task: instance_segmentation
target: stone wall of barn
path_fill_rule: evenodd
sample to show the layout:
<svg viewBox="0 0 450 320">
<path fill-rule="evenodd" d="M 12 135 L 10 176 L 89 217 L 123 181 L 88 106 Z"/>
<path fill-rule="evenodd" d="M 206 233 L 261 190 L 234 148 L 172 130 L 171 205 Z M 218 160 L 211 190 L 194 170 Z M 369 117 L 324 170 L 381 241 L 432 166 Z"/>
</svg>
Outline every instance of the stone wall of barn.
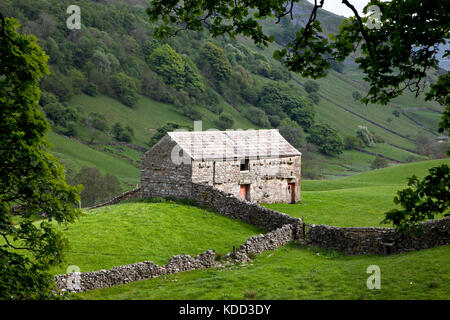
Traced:
<svg viewBox="0 0 450 320">
<path fill-rule="evenodd" d="M 288 183 L 295 183 L 295 202 L 301 201 L 300 190 L 301 164 L 301 156 L 296 156 L 273 159 L 249 159 L 249 171 L 240 171 L 240 160 L 234 161 L 192 161 L 192 182 L 198 184 L 207 184 L 236 197 L 240 198 L 240 185 L 244 184 L 249 186 L 249 201 L 266 203 L 285 202 L 291 202 L 288 189 Z"/>
<path fill-rule="evenodd" d="M 167 135 L 162 139 L 153 147 L 143 155 L 141 163 L 141 197 L 171 197 L 177 199 L 190 197 L 192 184 L 191 182 L 192 170 L 191 163 L 184 163 L 177 155 L 175 163 L 173 160 L 173 152 L 177 151 L 175 142 Z"/>
</svg>

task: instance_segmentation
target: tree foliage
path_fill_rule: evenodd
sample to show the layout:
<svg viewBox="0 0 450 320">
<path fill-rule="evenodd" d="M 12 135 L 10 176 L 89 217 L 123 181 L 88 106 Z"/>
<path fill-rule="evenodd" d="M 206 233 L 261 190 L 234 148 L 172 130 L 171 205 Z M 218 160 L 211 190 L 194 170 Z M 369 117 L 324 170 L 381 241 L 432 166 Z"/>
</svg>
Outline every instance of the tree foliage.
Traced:
<svg viewBox="0 0 450 320">
<path fill-rule="evenodd" d="M 423 92 L 428 72 L 437 69 L 439 45 L 444 44 L 449 37 L 450 24 L 447 12 L 448 0 L 393 0 L 388 2 L 380 0 L 371 0 L 364 9 L 364 13 L 368 13 L 369 5 L 377 5 L 381 13 L 376 21 L 374 16 L 361 16 L 349 0 L 343 0 L 342 5 L 351 9 L 355 16 L 343 20 L 337 34 L 324 35 L 321 24 L 317 19 L 317 13 L 327 0 L 316 1 L 306 25 L 296 32 L 294 39 L 283 48 L 274 52 L 274 57 L 280 60 L 292 71 L 299 73 L 303 76 L 317 78 L 326 76 L 326 71 L 332 67 L 332 62 L 343 62 L 349 55 L 358 50 L 360 54 L 355 60 L 364 73 L 369 86 L 368 94 L 361 101 L 385 104 L 408 89 L 418 94 Z M 207 28 L 214 37 L 228 35 L 232 38 L 238 35 L 248 36 L 257 44 L 267 44 L 275 39 L 267 35 L 261 26 L 265 18 L 275 18 L 276 23 L 289 16 L 293 19 L 293 9 L 297 0 L 263 1 L 244 0 L 236 1 L 220 0 L 216 1 L 196 0 L 187 2 L 155 0 L 147 11 L 152 22 L 163 21 L 156 29 L 156 36 L 165 37 L 185 28 L 200 31 Z M 448 128 L 450 104 L 448 90 L 450 77 L 447 72 L 432 83 L 425 99 L 434 99 L 443 104 L 448 105 L 441 124 L 442 131 Z M 446 56 L 450 53 L 447 49 Z"/>
<path fill-rule="evenodd" d="M 115 74 L 111 79 L 111 84 L 114 91 L 120 101 L 124 104 L 130 107 L 136 106 L 139 97 L 138 96 L 137 89 L 133 78 L 129 77 L 125 73 L 121 72 L 122 73 Z"/>
<path fill-rule="evenodd" d="M 70 181 L 71 184 L 76 185 L 83 185 L 83 189 L 81 192 L 81 203 L 83 207 L 88 207 L 111 199 L 121 193 L 122 189 L 119 181 L 116 176 L 107 173 L 104 175 L 96 168 L 84 166 Z"/>
<path fill-rule="evenodd" d="M 38 45 L 34 36 L 20 34 L 15 30 L 20 26 L 15 19 L 4 18 L 0 13 L 1 22 L 0 39 L 0 118 L 2 122 L 0 129 L 0 234 L 2 238 L 0 248 L 0 299 L 44 299 L 53 297 L 53 280 L 49 272 L 49 268 L 60 263 L 63 258 L 63 250 L 66 244 L 65 240 L 53 227 L 52 220 L 61 223 L 72 223 L 80 212 L 73 208 L 79 201 L 78 188 L 69 186 L 65 181 L 64 170 L 53 155 L 46 152 L 47 144 L 44 137 L 49 127 L 44 115 L 38 108 L 37 102 L 40 96 L 39 81 L 48 71 L 46 63 L 48 58 Z M 33 223 L 33 218 L 37 213 L 45 216 L 39 223 Z"/>
<path fill-rule="evenodd" d="M 342 139 L 336 130 L 326 124 L 316 124 L 309 129 L 308 134 L 307 141 L 316 145 L 320 151 L 327 155 L 334 156 L 338 155 L 342 153 L 344 149 L 344 145 Z"/>
<path fill-rule="evenodd" d="M 401 231 L 421 232 L 419 222 L 429 219 L 433 219 L 438 215 L 448 216 L 450 205 L 450 167 L 444 164 L 439 166 L 431 168 L 428 175 L 421 181 L 414 175 L 408 179 L 408 188 L 398 191 L 397 195 L 394 199 L 394 203 L 401 205 L 402 209 L 394 209 L 387 212 L 383 223 L 393 223 L 395 227 Z"/>
</svg>

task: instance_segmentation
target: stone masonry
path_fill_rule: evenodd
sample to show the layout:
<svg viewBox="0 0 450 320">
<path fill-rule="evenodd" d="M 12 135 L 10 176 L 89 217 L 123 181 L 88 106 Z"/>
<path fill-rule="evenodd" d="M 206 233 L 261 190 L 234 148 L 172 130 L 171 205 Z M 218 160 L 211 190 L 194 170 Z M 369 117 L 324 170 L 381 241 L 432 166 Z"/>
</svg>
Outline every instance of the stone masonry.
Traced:
<svg viewBox="0 0 450 320">
<path fill-rule="evenodd" d="M 276 130 L 250 130 L 238 132 L 219 131 L 207 132 L 170 132 L 148 151 L 144 155 L 141 162 L 141 185 L 143 197 L 169 197 L 178 199 L 191 197 L 191 187 L 192 183 L 212 186 L 229 194 L 254 202 L 262 202 L 266 203 L 283 202 L 290 203 L 300 201 L 301 165 L 301 153 L 290 145 Z M 181 157 L 180 161 L 174 161 L 174 157 Z"/>
</svg>

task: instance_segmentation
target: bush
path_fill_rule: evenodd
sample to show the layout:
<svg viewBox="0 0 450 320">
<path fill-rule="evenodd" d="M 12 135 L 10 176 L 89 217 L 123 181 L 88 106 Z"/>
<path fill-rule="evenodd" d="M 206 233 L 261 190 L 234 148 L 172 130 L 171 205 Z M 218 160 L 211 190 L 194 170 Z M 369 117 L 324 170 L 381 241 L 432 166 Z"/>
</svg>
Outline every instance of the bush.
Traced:
<svg viewBox="0 0 450 320">
<path fill-rule="evenodd" d="M 371 163 L 370 167 L 373 169 L 377 169 L 387 167 L 389 162 L 388 161 L 387 159 L 377 156 Z"/>
<path fill-rule="evenodd" d="M 244 116 L 254 124 L 260 127 L 266 128 L 270 127 L 269 119 L 268 118 L 264 111 L 258 108 L 254 107 L 250 106 L 252 107 L 248 107 L 246 111 L 244 112 Z"/>
<path fill-rule="evenodd" d="M 221 114 L 218 119 L 215 122 L 218 127 L 223 130 L 232 128 L 234 121 L 230 115 L 226 114 Z"/>
<path fill-rule="evenodd" d="M 117 122 L 113 125 L 113 126 L 111 130 L 113 137 L 119 141 L 124 142 L 131 142 L 134 135 L 133 129 L 127 125 L 124 129 L 121 123 Z"/>
<path fill-rule="evenodd" d="M 279 127 L 279 133 L 294 147 L 299 150 L 303 148 L 305 145 L 305 137 L 303 132 L 300 128 L 284 126 Z"/>
<path fill-rule="evenodd" d="M 320 99 L 319 95 L 315 92 L 311 92 L 313 93 L 308 94 L 308 98 L 315 104 L 317 105 L 319 103 Z"/>
<path fill-rule="evenodd" d="M 108 130 L 108 125 L 106 120 L 104 116 L 98 113 L 90 113 L 88 117 L 88 120 L 91 125 L 96 129 L 100 131 L 105 132 Z"/>
<path fill-rule="evenodd" d="M 364 142 L 359 138 L 352 136 L 345 136 L 344 139 L 344 149 L 347 150 L 353 150 L 364 146 Z"/>
<path fill-rule="evenodd" d="M 362 94 L 361 96 L 360 92 L 356 91 L 354 91 L 353 90 L 352 95 L 353 100 L 358 101 L 362 98 Z"/>
<path fill-rule="evenodd" d="M 98 88 L 96 84 L 92 83 L 88 83 L 88 84 L 85 88 L 83 92 L 86 94 L 90 96 L 95 97 L 98 95 Z"/>
<path fill-rule="evenodd" d="M 304 85 L 305 91 L 308 93 L 314 93 L 319 91 L 320 87 L 320 85 L 316 82 L 311 80 L 307 80 Z"/>
</svg>

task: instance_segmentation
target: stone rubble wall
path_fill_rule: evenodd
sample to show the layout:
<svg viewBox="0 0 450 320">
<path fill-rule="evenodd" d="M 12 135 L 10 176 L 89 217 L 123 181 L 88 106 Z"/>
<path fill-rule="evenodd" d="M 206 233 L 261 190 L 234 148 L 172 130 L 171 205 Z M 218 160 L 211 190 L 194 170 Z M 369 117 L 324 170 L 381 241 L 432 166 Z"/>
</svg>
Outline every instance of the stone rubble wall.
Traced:
<svg viewBox="0 0 450 320">
<path fill-rule="evenodd" d="M 405 233 L 401 233 L 391 228 L 363 227 L 355 228 L 336 227 L 324 225 L 308 225 L 307 227 L 305 243 L 308 245 L 337 250 L 349 255 L 366 254 L 371 254 L 386 255 L 412 251 L 430 248 L 437 246 L 450 244 L 450 218 L 444 218 L 442 219 L 429 221 L 421 223 L 423 233 L 415 236 Z"/>
<path fill-rule="evenodd" d="M 111 269 L 105 270 L 58 275 L 54 279 L 57 289 L 63 292 L 83 292 L 89 290 L 104 288 L 136 281 L 197 269 L 202 269 L 220 266 L 222 264 L 216 260 L 215 250 L 208 250 L 192 258 L 188 255 L 175 255 L 163 266 L 159 266 L 151 261 L 147 261 L 115 267 Z M 241 245 L 238 251 L 228 253 L 225 257 L 225 264 L 232 263 L 244 263 L 251 260 L 252 256 L 267 250 L 274 250 L 280 246 L 284 245 L 295 238 L 294 229 L 293 225 L 286 225 L 265 235 L 254 236 L 248 239 L 245 243 Z"/>
</svg>

